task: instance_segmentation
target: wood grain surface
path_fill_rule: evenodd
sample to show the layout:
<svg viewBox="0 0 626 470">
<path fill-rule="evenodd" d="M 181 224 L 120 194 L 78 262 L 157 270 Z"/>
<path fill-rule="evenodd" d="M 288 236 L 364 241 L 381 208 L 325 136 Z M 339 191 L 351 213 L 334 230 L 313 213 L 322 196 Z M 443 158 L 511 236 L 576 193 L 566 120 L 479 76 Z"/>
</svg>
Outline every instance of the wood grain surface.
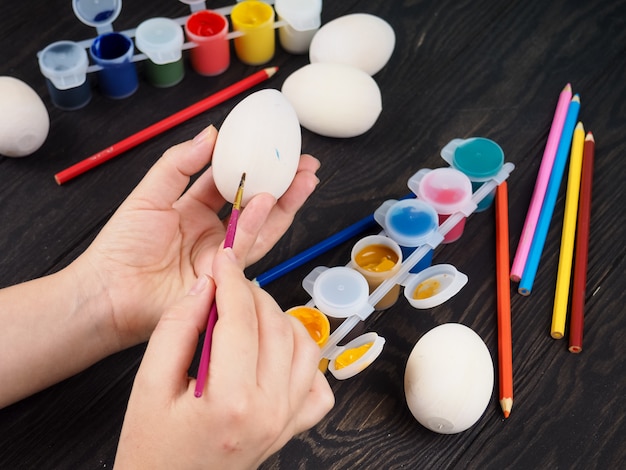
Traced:
<svg viewBox="0 0 626 470">
<path fill-rule="evenodd" d="M 560 90 L 569 82 L 582 99 L 580 118 L 596 140 L 584 345 L 582 354 L 569 354 L 566 340 L 552 340 L 549 336 L 566 186 L 562 185 L 532 294 L 523 298 L 511 287 L 515 400 L 510 418 L 504 420 L 497 397 L 497 382 L 485 413 L 471 429 L 455 435 L 440 435 L 426 429 L 413 418 L 404 399 L 403 377 L 408 354 L 422 335 L 439 324 L 457 321 L 477 331 L 497 361 L 494 208 L 471 216 L 460 241 L 436 249 L 434 263 L 452 263 L 470 279 L 458 295 L 441 306 L 425 311 L 414 310 L 402 299 L 385 312 L 376 312 L 361 328 L 385 336 L 387 343 L 378 361 L 354 378 L 342 382 L 329 377 L 337 405 L 319 425 L 294 439 L 262 466 L 266 469 L 621 468 L 626 460 L 625 370 L 624 193 L 626 138 L 626 1 L 534 0 L 458 0 L 324 1 L 322 22 L 354 12 L 374 13 L 393 25 L 397 45 L 388 64 L 374 77 L 382 92 L 383 110 L 374 127 L 362 136 L 348 139 L 325 138 L 303 129 L 303 150 L 321 159 L 320 184 L 277 247 L 247 272 L 251 278 L 373 212 L 384 200 L 408 194 L 407 179 L 419 169 L 445 166 L 439 151 L 450 139 L 485 136 L 498 142 L 516 168 L 509 180 L 511 257 L 517 245 Z M 194 135 L 211 122 L 218 126 L 239 99 L 233 99 L 181 125 L 59 188 L 53 174 L 257 70 L 234 59 L 226 73 L 212 78 L 196 75 L 187 59 L 184 82 L 167 89 L 154 88 L 141 77 L 138 92 L 122 101 L 102 97 L 95 86 L 92 101 L 80 111 L 61 111 L 53 106 L 37 63 L 36 52 L 58 39 L 81 40 L 94 37 L 96 31 L 75 19 L 69 1 L 51 0 L 44 2 L 3 2 L 0 8 L 0 73 L 24 80 L 42 97 L 52 119 L 48 140 L 35 154 L 21 159 L 0 157 L 0 288 L 53 272 L 70 263 L 86 246 L 165 149 Z M 95 469 L 112 467 L 127 400 L 145 346 L 134 347 L 106 359 L 73 378 L 0 411 L 0 469 Z M 335 266 L 348 262 L 352 239 L 266 287 L 284 309 L 307 302 L 308 297 L 300 282 L 316 265 Z M 178 17 L 190 13 L 187 6 L 175 0 L 126 1 L 113 28 L 124 31 L 153 16 Z M 270 64 L 281 67 L 277 75 L 258 88 L 279 88 L 289 74 L 308 63 L 308 55 L 291 55 L 279 48 Z M 230 4 L 216 0 L 209 8 Z"/>
</svg>

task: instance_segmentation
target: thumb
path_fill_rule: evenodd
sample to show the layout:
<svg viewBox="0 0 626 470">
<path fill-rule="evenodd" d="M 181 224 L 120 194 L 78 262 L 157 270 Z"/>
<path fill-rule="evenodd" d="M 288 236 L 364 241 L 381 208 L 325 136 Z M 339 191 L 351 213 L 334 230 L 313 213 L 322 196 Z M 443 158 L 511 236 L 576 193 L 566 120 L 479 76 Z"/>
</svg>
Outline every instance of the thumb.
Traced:
<svg viewBox="0 0 626 470">
<path fill-rule="evenodd" d="M 150 390 L 155 387 L 172 396 L 180 395 L 186 391 L 189 385 L 188 370 L 194 357 L 197 348 L 199 337 L 206 327 L 207 318 L 215 290 L 213 282 L 205 275 L 201 275 L 190 291 L 182 300 L 165 311 L 151 337 L 136 378 L 136 386 L 145 387 Z"/>
<path fill-rule="evenodd" d="M 147 201 L 157 209 L 170 209 L 173 203 L 178 199 L 188 186 L 191 176 L 197 173 L 210 162 L 217 135 L 217 129 L 211 125 L 195 137 L 193 141 L 187 141 L 169 148 L 164 154 L 153 166 L 131 194 L 130 200 Z"/>
</svg>

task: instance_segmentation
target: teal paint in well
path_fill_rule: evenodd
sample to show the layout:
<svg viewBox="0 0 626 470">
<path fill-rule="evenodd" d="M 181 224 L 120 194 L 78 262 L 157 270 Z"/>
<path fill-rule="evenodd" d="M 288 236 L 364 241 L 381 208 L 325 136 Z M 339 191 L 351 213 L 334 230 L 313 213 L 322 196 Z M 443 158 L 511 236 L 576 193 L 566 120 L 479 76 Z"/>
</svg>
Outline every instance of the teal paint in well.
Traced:
<svg viewBox="0 0 626 470">
<path fill-rule="evenodd" d="M 455 149 L 453 160 L 454 167 L 468 176 L 472 183 L 472 189 L 474 193 L 484 182 L 497 174 L 503 166 L 504 160 L 504 153 L 500 146 L 495 142 L 487 138 L 477 137 L 468 140 Z M 476 212 L 480 212 L 490 207 L 494 199 L 495 191 L 483 199 L 478 205 Z"/>
</svg>

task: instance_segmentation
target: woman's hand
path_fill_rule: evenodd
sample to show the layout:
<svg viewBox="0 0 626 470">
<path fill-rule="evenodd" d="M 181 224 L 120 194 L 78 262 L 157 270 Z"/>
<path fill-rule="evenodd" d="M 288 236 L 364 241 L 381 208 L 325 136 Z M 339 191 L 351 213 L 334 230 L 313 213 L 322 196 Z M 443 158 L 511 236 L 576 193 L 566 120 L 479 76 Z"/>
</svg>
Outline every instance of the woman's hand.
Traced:
<svg viewBox="0 0 626 470">
<path fill-rule="evenodd" d="M 318 368 L 320 350 L 302 325 L 294 318 L 283 313 L 271 297 L 243 277 L 243 263 L 238 264 L 232 249 L 223 249 L 214 256 L 213 271 L 216 288 L 215 294 L 219 315 L 213 334 L 213 343 L 208 378 L 202 397 L 194 397 L 195 379 L 187 377 L 187 373 L 197 348 L 198 338 L 205 327 L 214 291 L 214 282 L 203 274 L 182 301 L 166 310 L 151 338 L 133 387 L 120 439 L 116 461 L 116 468 L 215 468 L 232 469 L 253 468 L 279 449 L 294 435 L 315 425 L 333 406 L 334 398 L 330 387 Z"/>
<path fill-rule="evenodd" d="M 200 272 L 211 274 L 212 262 L 216 252 L 223 244 L 226 223 L 218 218 L 218 212 L 226 205 L 215 185 L 210 167 L 186 190 L 192 177 L 209 164 L 217 134 L 216 128 L 210 126 L 193 140 L 173 147 L 166 152 L 115 213 L 88 249 L 70 266 L 81 285 L 79 289 L 87 295 L 96 292 L 106 300 L 111 322 L 122 348 L 147 340 L 159 319 L 161 312 L 187 291 Z M 234 249 L 248 265 L 256 261 L 269 251 L 290 225 L 295 214 L 319 183 L 315 174 L 320 162 L 308 155 L 302 155 L 296 176 L 291 186 L 278 201 L 266 193 L 252 199 L 240 215 Z"/>
</svg>

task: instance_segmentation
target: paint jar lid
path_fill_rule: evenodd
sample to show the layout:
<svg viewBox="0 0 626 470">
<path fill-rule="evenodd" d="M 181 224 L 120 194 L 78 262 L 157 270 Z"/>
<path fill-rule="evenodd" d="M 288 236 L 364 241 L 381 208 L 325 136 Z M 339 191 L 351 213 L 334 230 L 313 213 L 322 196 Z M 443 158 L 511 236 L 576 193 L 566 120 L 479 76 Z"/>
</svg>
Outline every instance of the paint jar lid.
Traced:
<svg viewBox="0 0 626 470">
<path fill-rule="evenodd" d="M 190 12 L 194 12 L 206 9 L 206 1 L 204 0 L 179 0 L 181 3 L 186 4 L 190 6 Z"/>
<path fill-rule="evenodd" d="M 323 267 L 316 267 L 303 281 L 303 287 L 312 296 L 315 306 L 325 314 L 335 318 L 346 318 L 354 315 L 364 318 L 375 309 L 368 303 L 369 289 L 367 281 L 361 273 L 349 267 L 340 266 L 331 268 Z"/>
<path fill-rule="evenodd" d="M 453 168 L 438 168 L 433 170 L 427 169 L 423 169 L 419 171 L 409 179 L 408 184 L 409 188 L 416 194 L 418 198 L 428 203 L 440 214 L 449 215 L 460 211 L 468 215 L 473 211 L 474 207 L 471 201 L 472 195 L 472 186 L 469 177 L 460 171 Z"/>
<path fill-rule="evenodd" d="M 85 83 L 88 64 L 88 58 L 85 49 L 75 42 L 69 41 L 58 41 L 47 46 L 44 50 L 39 53 L 38 58 L 39 66 L 42 74 L 51 81 L 56 89 L 61 90 L 66 90 L 77 87 Z"/>
<path fill-rule="evenodd" d="M 184 41 L 184 35 L 181 26 L 174 20 L 167 18 L 158 17 L 145 20 L 137 27 L 135 35 L 135 45 L 141 52 L 145 53 L 152 62 L 158 65 L 162 65 L 178 61 L 182 56 L 182 48 Z"/>
<path fill-rule="evenodd" d="M 437 213 L 431 205 L 424 201 L 416 199 L 408 199 L 400 201 L 392 200 L 385 201 L 374 213 L 374 218 L 382 227 L 389 237 L 396 241 L 400 245 L 406 247 L 416 247 L 428 243 L 432 238 L 432 234 L 438 229 L 438 218 Z"/>
<path fill-rule="evenodd" d="M 504 153 L 501 147 L 495 141 L 482 137 L 476 137 L 467 139 L 454 139 L 447 144 L 441 151 L 442 158 L 455 168 L 467 175 L 473 181 L 481 182 L 489 179 L 498 173 L 504 163 Z"/>
<path fill-rule="evenodd" d="M 447 264 L 438 264 L 425 269 L 417 274 L 411 274 L 405 283 L 404 294 L 409 303 L 415 308 L 420 309 L 426 309 L 435 307 L 445 302 L 458 293 L 463 286 L 467 283 L 468 279 L 467 275 L 458 271 L 453 265 Z"/>
<path fill-rule="evenodd" d="M 337 347 L 333 352 L 333 356 L 329 362 L 328 369 L 334 377 L 340 380 L 351 378 L 362 371 L 374 362 L 381 352 L 385 343 L 385 339 L 374 332 L 370 332 L 356 338 L 345 345 Z M 337 360 L 343 353 L 348 352 L 348 361 L 350 358 L 350 350 L 355 350 L 354 361 L 338 368 Z M 359 348 L 367 345 L 371 345 L 363 352 L 357 352 Z"/>
<path fill-rule="evenodd" d="M 318 29 L 321 24 L 321 20 L 322 0 L 276 0 L 274 6 L 275 10 L 282 20 L 286 21 L 293 29 L 300 32 Z"/>
<path fill-rule="evenodd" d="M 72 0 L 72 7 L 75 14 L 78 19 L 85 24 L 96 28 L 99 34 L 112 31 L 112 24 L 119 15 L 122 7 L 122 0 Z"/>
</svg>

